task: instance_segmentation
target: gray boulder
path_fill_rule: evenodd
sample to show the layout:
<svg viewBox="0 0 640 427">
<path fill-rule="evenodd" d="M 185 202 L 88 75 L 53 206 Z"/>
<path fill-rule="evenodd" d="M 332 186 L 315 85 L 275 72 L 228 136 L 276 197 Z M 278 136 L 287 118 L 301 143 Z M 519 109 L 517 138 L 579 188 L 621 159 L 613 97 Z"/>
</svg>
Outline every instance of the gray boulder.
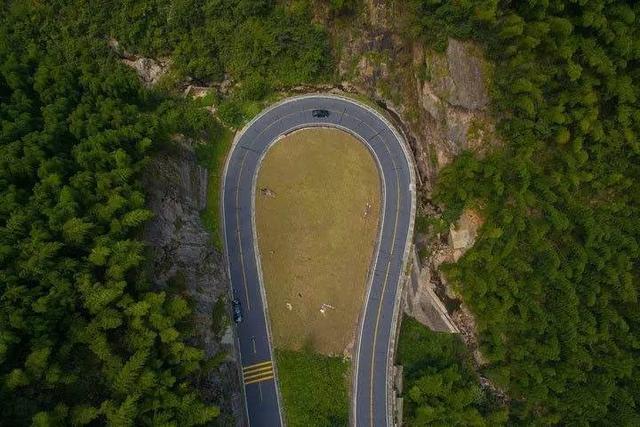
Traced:
<svg viewBox="0 0 640 427">
<path fill-rule="evenodd" d="M 475 46 L 455 39 L 450 38 L 446 52 L 449 74 L 452 80 L 452 89 L 448 102 L 452 105 L 468 109 L 483 109 L 488 105 L 489 101 L 485 79 L 486 73 L 484 69 L 485 65 Z"/>
</svg>

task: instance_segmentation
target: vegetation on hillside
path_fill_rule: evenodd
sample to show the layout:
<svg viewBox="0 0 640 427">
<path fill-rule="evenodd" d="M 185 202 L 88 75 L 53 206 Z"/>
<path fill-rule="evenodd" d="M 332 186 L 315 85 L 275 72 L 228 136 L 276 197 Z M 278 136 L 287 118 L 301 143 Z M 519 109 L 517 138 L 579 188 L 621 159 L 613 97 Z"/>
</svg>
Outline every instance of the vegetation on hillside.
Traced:
<svg viewBox="0 0 640 427">
<path fill-rule="evenodd" d="M 158 2 L 143 0 L 106 3 L 97 1 L 3 2 L 0 6 L 0 246 L 0 410 L 3 425 L 107 424 L 112 425 L 189 425 L 207 423 L 217 415 L 218 409 L 203 403 L 188 379 L 194 372 L 208 368 L 201 351 L 187 344 L 190 311 L 187 302 L 169 290 L 162 292 L 152 289 L 144 271 L 146 256 L 139 232 L 151 215 L 138 179 L 148 156 L 168 142 L 173 132 L 202 137 L 220 135 L 208 112 L 189 101 L 142 89 L 134 72 L 123 65 L 107 45 L 108 36 L 115 36 L 126 48 L 142 54 L 172 54 L 179 74 L 212 81 L 227 73 L 241 83 L 243 99 L 264 96 L 264 88 L 317 79 L 327 67 L 324 34 L 308 22 L 306 12 L 293 13 L 265 1 L 227 0 Z"/>
<path fill-rule="evenodd" d="M 185 344 L 180 324 L 190 312 L 185 300 L 150 290 L 140 268 L 144 261 L 143 246 L 135 237 L 140 227 L 151 215 L 136 179 L 149 149 L 161 131 L 160 117 L 149 111 L 149 101 L 141 91 L 135 77 L 108 61 L 87 60 L 92 48 L 79 42 L 79 50 L 70 51 L 48 43 L 46 51 L 37 47 L 38 33 L 14 33 L 2 22 L 0 62 L 1 129 L 0 138 L 0 274 L 2 286 L 0 320 L 0 412 L 4 423 L 46 425 L 67 422 L 82 424 L 101 419 L 113 425 L 174 423 L 188 425 L 205 422 L 217 414 L 217 408 L 205 406 L 188 386 L 185 377 L 199 367 L 203 352 Z M 58 59 L 78 54 L 81 67 Z"/>
<path fill-rule="evenodd" d="M 484 372 L 509 393 L 514 400 L 510 413 L 512 423 L 561 424 L 640 425 L 640 382 L 639 355 L 640 307 L 638 303 L 640 240 L 640 103 L 640 3 L 608 0 L 585 2 L 546 0 L 521 2 L 426 0 L 411 0 L 414 11 L 413 33 L 444 49 L 447 35 L 481 40 L 496 65 L 493 87 L 494 112 L 500 120 L 499 130 L 507 144 L 481 159 L 467 152 L 441 173 L 436 192 L 437 200 L 448 207 L 444 217 L 451 222 L 465 206 L 483 210 L 487 220 L 473 249 L 445 271 L 477 317 L 482 352 L 490 361 Z"/>
<path fill-rule="evenodd" d="M 170 55 L 181 77 L 188 76 L 196 80 L 208 82 L 222 80 L 225 73 L 242 82 L 245 95 L 250 98 L 261 98 L 270 88 L 315 81 L 330 70 L 327 59 L 328 47 L 324 31 L 320 26 L 310 23 L 310 10 L 304 2 L 300 2 L 300 7 L 286 8 L 271 0 L 122 0 L 116 2 L 115 11 L 108 8 L 98 8 L 101 14 L 100 23 L 105 33 L 112 35 L 132 51 L 154 56 Z"/>
<path fill-rule="evenodd" d="M 507 411 L 490 395 L 481 389 L 466 348 L 458 336 L 446 333 L 439 333 L 431 331 L 412 318 L 406 316 L 402 322 L 398 350 L 398 363 L 404 367 L 404 388 L 405 410 L 403 416 L 404 424 L 412 426 L 492 426 L 503 425 L 507 418 Z"/>
</svg>

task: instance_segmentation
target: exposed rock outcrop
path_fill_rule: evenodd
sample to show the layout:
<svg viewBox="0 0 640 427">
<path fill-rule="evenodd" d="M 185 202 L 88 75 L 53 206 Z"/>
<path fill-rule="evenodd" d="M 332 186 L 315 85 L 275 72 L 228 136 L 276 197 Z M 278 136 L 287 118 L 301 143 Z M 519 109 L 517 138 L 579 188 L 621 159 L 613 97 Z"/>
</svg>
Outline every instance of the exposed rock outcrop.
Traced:
<svg viewBox="0 0 640 427">
<path fill-rule="evenodd" d="M 158 59 L 158 60 L 142 57 L 136 57 L 132 59 L 123 58 L 122 61 L 123 63 L 131 67 L 135 70 L 143 84 L 147 86 L 152 86 L 156 84 L 169 68 L 171 62 L 167 59 Z"/>
<path fill-rule="evenodd" d="M 466 209 L 463 212 L 457 222 L 450 226 L 448 242 L 451 249 L 451 256 L 453 261 L 457 261 L 463 254 L 473 246 L 477 237 L 478 231 L 484 221 L 476 211 L 471 209 Z"/>
<path fill-rule="evenodd" d="M 486 84 L 487 65 L 482 57 L 482 53 L 474 44 L 453 39 L 449 39 L 445 57 L 447 72 L 434 74 L 432 82 L 433 86 L 441 98 L 445 98 L 450 105 L 456 107 L 461 107 L 468 110 L 482 110 L 486 108 L 489 102 Z M 433 56 L 432 61 L 441 60 Z M 430 66 L 428 58 L 425 65 Z"/>
<path fill-rule="evenodd" d="M 483 58 L 480 49 L 471 42 L 462 42 L 455 39 L 449 39 L 445 54 L 426 49 L 421 46 L 415 46 L 413 50 L 413 62 L 419 71 L 415 77 L 419 103 L 428 116 L 424 118 L 432 138 L 436 143 L 432 145 L 436 164 L 427 165 L 433 168 L 434 173 L 453 159 L 457 154 L 466 149 L 481 151 L 488 145 L 496 143 L 493 123 L 486 111 L 489 103 L 488 82 L 491 72 L 489 65 Z"/>
<path fill-rule="evenodd" d="M 404 312 L 426 326 L 435 331 L 455 333 L 460 332 L 451 318 L 446 308 L 435 292 L 435 284 L 431 279 L 431 270 L 427 268 L 421 268 L 415 252 L 411 255 L 411 276 L 405 285 L 403 299 Z"/>
<path fill-rule="evenodd" d="M 215 371 L 198 379 L 199 387 L 207 400 L 221 406 L 223 424 L 232 425 L 240 418 L 241 411 L 237 368 L 235 362 L 233 340 L 224 339 L 225 328 L 212 323 L 224 323 L 226 312 L 219 312 L 214 316 L 216 302 L 227 294 L 228 285 L 224 257 L 214 246 L 210 235 L 203 227 L 199 214 L 206 206 L 207 182 L 208 170 L 198 165 L 192 143 L 184 138 L 176 138 L 175 144 L 152 159 L 145 171 L 143 180 L 148 196 L 148 204 L 155 216 L 146 226 L 144 236 L 152 251 L 152 280 L 161 289 L 168 286 L 175 286 L 192 303 L 195 329 L 195 345 L 204 350 L 207 358 L 220 357 L 224 361 Z"/>
<path fill-rule="evenodd" d="M 429 246 L 429 255 L 424 261 L 424 267 L 422 273 L 428 275 L 425 285 L 431 287 L 446 308 L 450 319 L 455 326 L 457 332 L 459 332 L 472 355 L 476 366 L 482 366 L 487 363 L 479 348 L 476 323 L 473 315 L 455 289 L 447 283 L 446 278 L 440 271 L 440 266 L 444 263 L 456 262 L 467 251 L 472 248 L 478 236 L 478 232 L 484 221 L 477 211 L 470 209 L 465 209 L 456 223 L 451 225 L 447 233 L 437 233 L 432 236 Z"/>
<path fill-rule="evenodd" d="M 484 59 L 481 49 L 473 43 L 450 39 L 446 51 L 440 53 L 426 47 L 419 41 L 410 41 L 403 35 L 401 6 L 382 0 L 367 0 L 366 16 L 360 18 L 365 24 L 353 27 L 349 32 L 336 28 L 334 36 L 341 40 L 342 49 L 339 56 L 338 68 L 344 87 L 352 86 L 358 91 L 377 100 L 399 115 L 411 142 L 420 176 L 427 194 L 438 171 L 464 149 L 481 151 L 488 145 L 495 143 L 494 126 L 486 110 L 489 104 L 488 87 L 491 76 L 491 67 Z"/>
<path fill-rule="evenodd" d="M 152 59 L 130 53 L 123 48 L 116 39 L 110 38 L 108 42 L 109 46 L 114 52 L 120 56 L 122 62 L 135 70 L 144 86 L 150 87 L 158 83 L 163 75 L 168 71 L 171 65 L 171 60 L 167 58 L 162 58 Z"/>
</svg>

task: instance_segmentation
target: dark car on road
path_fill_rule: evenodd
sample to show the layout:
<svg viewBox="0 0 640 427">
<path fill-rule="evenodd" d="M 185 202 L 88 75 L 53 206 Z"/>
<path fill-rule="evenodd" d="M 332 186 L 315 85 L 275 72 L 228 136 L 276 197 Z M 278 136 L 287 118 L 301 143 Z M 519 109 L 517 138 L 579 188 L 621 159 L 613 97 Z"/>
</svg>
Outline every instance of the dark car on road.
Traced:
<svg viewBox="0 0 640 427">
<path fill-rule="evenodd" d="M 317 110 L 312 110 L 312 116 L 316 118 L 325 118 L 329 116 L 330 114 L 331 113 L 327 110 L 321 109 L 315 109 Z"/>
<path fill-rule="evenodd" d="M 231 302 L 232 307 L 233 319 L 235 323 L 239 323 L 242 322 L 243 318 L 242 308 L 241 303 L 239 300 L 234 298 Z"/>
</svg>

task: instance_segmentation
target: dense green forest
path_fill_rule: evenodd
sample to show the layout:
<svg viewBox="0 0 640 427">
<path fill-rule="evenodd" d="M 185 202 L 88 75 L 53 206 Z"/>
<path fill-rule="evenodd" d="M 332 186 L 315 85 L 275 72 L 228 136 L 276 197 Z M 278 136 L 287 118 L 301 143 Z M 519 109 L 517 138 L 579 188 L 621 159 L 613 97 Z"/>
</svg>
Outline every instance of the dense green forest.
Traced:
<svg viewBox="0 0 640 427">
<path fill-rule="evenodd" d="M 0 412 L 5 425 L 52 425 L 66 421 L 82 425 L 101 418 L 114 425 L 175 423 L 189 425 L 209 420 L 217 414 L 217 408 L 204 405 L 185 381 L 187 375 L 199 368 L 203 352 L 185 344 L 185 335 L 181 334 L 181 322 L 190 312 L 185 300 L 151 290 L 140 269 L 144 261 L 143 245 L 136 237 L 141 225 L 150 217 L 137 178 L 149 150 L 162 133 L 162 119 L 155 100 L 143 93 L 134 75 L 108 58 L 106 48 L 79 38 L 61 43 L 45 41 L 52 14 L 14 9 L 15 15 L 4 15 L 0 37 L 0 154 L 0 299 Z"/>
<path fill-rule="evenodd" d="M 170 1 L 101 1 L 2 2 L 0 10 L 0 424 L 16 426 L 85 424 L 134 425 L 190 425 L 211 422 L 219 410 L 202 401 L 189 379 L 194 372 L 209 369 L 201 351 L 189 345 L 189 303 L 169 290 L 161 291 L 150 285 L 145 268 L 146 255 L 140 235 L 143 224 L 151 217 L 139 179 L 148 157 L 169 144 L 171 134 L 178 132 L 206 139 L 218 134 L 208 111 L 171 94 L 172 85 L 188 76 L 203 81 L 220 80 L 225 73 L 239 83 L 242 99 L 260 99 L 270 88 L 323 78 L 330 65 L 323 31 L 310 24 L 308 11 L 278 8 L 268 1 L 226 0 Z M 136 53 L 173 56 L 176 75 L 159 90 L 143 90 L 134 72 L 119 62 L 119 57 L 108 47 L 109 36 L 118 39 L 125 48 Z"/>
<path fill-rule="evenodd" d="M 414 18 L 409 33 L 443 49 L 449 36 L 479 40 L 496 66 L 492 84 L 493 109 L 504 145 L 481 159 L 467 152 L 441 173 L 435 199 L 446 206 L 445 219 L 453 221 L 465 206 L 481 210 L 487 220 L 473 249 L 445 271 L 477 317 L 482 351 L 490 362 L 483 371 L 511 396 L 510 422 L 517 424 L 602 425 L 623 426 L 640 425 L 640 307 L 637 300 L 640 281 L 640 107 L 640 3 L 629 1 L 588 1 L 536 0 L 515 2 L 432 0 L 411 0 Z"/>
<path fill-rule="evenodd" d="M 507 409 L 494 397 L 481 388 L 466 348 L 458 336 L 446 333 L 439 333 L 431 331 L 412 318 L 406 316 L 402 321 L 398 350 L 398 363 L 404 367 L 404 378 L 406 382 L 404 393 L 405 409 L 403 416 L 404 424 L 413 426 L 493 426 L 504 425 L 508 414 Z"/>
<path fill-rule="evenodd" d="M 109 8 L 101 7 L 100 12 L 105 16 L 101 20 L 106 31 L 113 35 L 129 49 L 154 56 L 168 55 L 172 58 L 181 77 L 188 76 L 196 80 L 207 82 L 223 80 L 225 73 L 244 83 L 245 95 L 251 98 L 261 97 L 271 88 L 316 81 L 331 69 L 327 60 L 328 46 L 322 27 L 311 24 L 308 7 L 305 2 L 300 2 L 300 7 L 287 8 L 275 7 L 275 2 L 268 0 L 176 0 L 172 1 L 152 0 L 124 0 L 114 13 Z"/>
<path fill-rule="evenodd" d="M 129 50 L 154 57 L 167 56 L 173 61 L 172 74 L 166 80 L 169 85 L 187 78 L 198 84 L 207 84 L 228 78 L 239 84 L 229 97 L 218 102 L 218 116 L 227 125 L 237 127 L 261 110 L 262 106 L 256 102 L 264 99 L 276 90 L 302 83 L 314 83 L 328 78 L 332 72 L 329 48 L 324 28 L 311 23 L 309 3 L 305 1 L 297 2 L 286 8 L 271 0 L 122 0 L 115 12 L 103 6 L 96 7 L 102 15 L 96 20 L 101 32 L 113 36 Z M 349 6 L 349 2 L 338 1 L 332 8 L 339 10 Z M 94 8 L 78 8 L 86 11 Z"/>
</svg>

